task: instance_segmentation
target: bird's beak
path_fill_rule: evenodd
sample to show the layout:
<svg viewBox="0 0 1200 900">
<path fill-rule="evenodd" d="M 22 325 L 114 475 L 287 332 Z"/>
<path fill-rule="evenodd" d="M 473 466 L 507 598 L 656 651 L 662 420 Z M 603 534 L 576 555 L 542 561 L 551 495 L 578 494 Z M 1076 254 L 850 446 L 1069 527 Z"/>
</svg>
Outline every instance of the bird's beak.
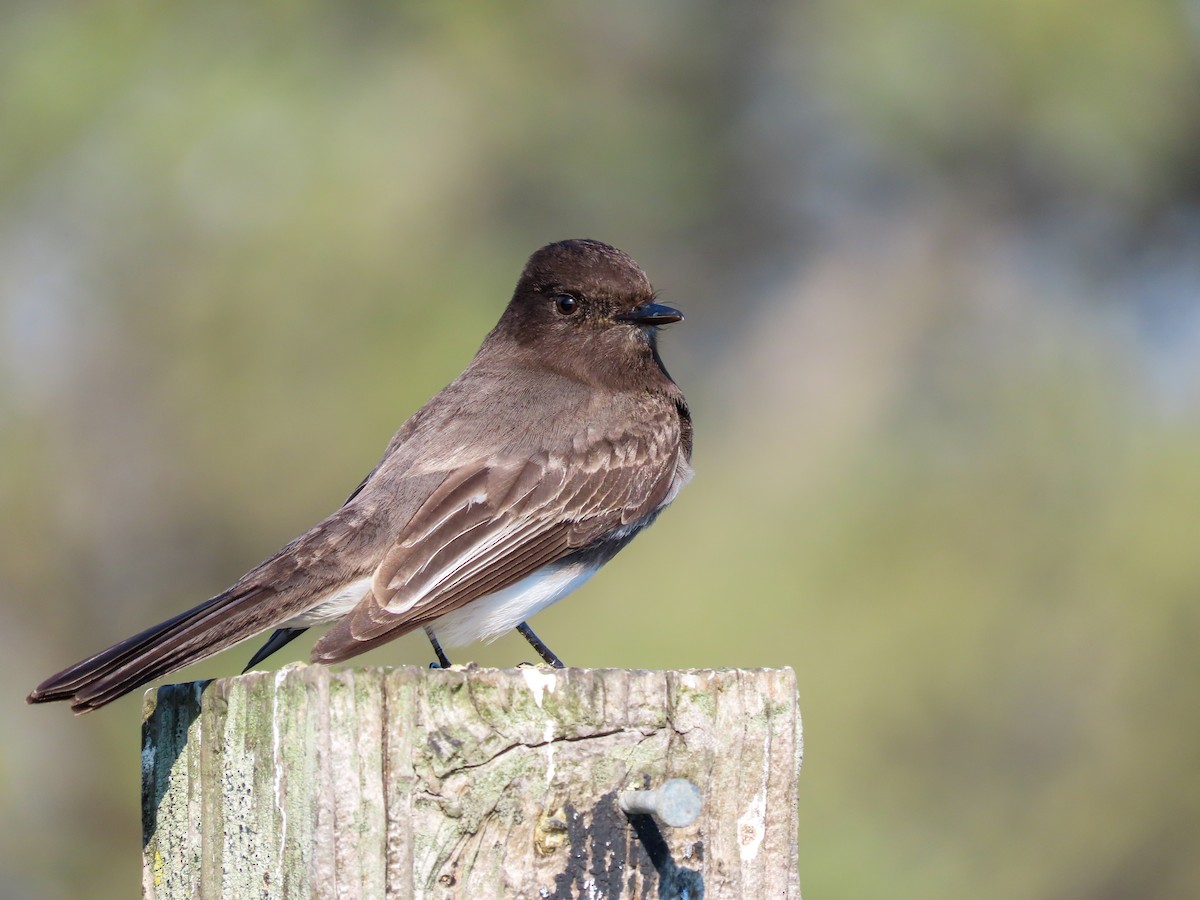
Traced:
<svg viewBox="0 0 1200 900">
<path fill-rule="evenodd" d="M 615 321 L 626 322 L 641 326 L 658 326 L 683 321 L 684 317 L 682 313 L 671 307 L 656 303 L 646 303 L 627 313 L 614 316 Z"/>
</svg>

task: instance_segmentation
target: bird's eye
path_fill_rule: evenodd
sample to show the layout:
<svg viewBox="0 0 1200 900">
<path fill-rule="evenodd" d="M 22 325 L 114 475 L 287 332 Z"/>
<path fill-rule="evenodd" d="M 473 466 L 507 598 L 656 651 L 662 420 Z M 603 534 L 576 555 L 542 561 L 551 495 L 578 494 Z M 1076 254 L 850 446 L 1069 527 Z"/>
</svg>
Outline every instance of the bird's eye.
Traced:
<svg viewBox="0 0 1200 900">
<path fill-rule="evenodd" d="M 556 309 L 562 316 L 569 316 L 574 314 L 577 310 L 579 306 L 578 300 L 574 296 L 564 293 L 560 293 L 554 296 L 554 301 Z"/>
</svg>

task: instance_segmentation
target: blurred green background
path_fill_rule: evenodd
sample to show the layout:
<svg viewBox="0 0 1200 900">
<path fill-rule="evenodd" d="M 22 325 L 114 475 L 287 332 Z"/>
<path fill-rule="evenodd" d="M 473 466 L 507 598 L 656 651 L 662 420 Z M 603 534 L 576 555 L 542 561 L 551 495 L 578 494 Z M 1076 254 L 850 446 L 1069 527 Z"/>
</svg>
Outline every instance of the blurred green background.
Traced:
<svg viewBox="0 0 1200 900">
<path fill-rule="evenodd" d="M 130 898 L 140 886 L 138 788 L 139 694 L 77 721 L 64 707 L 25 707 L 23 695 L 47 674 L 207 597 L 342 502 L 408 415 L 462 369 L 501 310 L 527 254 L 550 239 L 589 236 L 626 248 L 688 320 L 663 335 L 663 355 L 694 406 L 697 478 L 660 522 L 581 592 L 535 620 L 535 629 L 572 665 L 659 667 L 790 665 L 798 672 L 807 741 L 801 793 L 801 881 L 808 898 L 1200 897 L 1200 177 L 1200 2 L 819 0 L 803 3 L 140 3 L 5 3 L 0 15 L 0 743 L 0 898 Z M 362 661 L 425 664 L 429 647 L 412 635 Z M 518 637 L 474 652 L 479 663 L 509 665 L 530 656 Z M 174 680 L 239 672 L 252 648 L 241 647 Z M 272 664 L 304 657 L 311 642 L 290 645 Z"/>
</svg>

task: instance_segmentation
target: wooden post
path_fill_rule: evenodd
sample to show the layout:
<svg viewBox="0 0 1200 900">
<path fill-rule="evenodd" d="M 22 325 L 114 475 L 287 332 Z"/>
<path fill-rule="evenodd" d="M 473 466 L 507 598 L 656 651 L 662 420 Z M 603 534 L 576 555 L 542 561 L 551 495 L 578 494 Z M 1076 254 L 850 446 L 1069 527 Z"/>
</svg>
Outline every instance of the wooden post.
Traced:
<svg viewBox="0 0 1200 900">
<path fill-rule="evenodd" d="M 276 672 L 160 688 L 147 694 L 143 734 L 144 897 L 158 900 L 205 898 L 467 898 L 797 898 L 797 783 L 802 747 L 794 674 L 790 669 L 654 671 L 563 669 L 339 669 L 294 664 Z M 673 828 L 621 812 L 615 797 L 625 789 L 653 788 L 672 777 L 688 778 L 701 789 L 704 807 L 695 825 Z"/>
</svg>

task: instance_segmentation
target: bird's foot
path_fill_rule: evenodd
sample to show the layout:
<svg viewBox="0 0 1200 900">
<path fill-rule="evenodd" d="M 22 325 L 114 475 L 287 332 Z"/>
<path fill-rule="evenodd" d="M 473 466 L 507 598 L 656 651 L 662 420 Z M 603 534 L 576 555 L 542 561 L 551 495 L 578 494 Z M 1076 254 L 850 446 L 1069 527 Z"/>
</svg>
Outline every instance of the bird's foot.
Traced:
<svg viewBox="0 0 1200 900">
<path fill-rule="evenodd" d="M 565 668 L 565 665 L 532 630 L 526 623 L 522 622 L 515 628 L 532 646 L 546 664 L 554 668 Z"/>
<path fill-rule="evenodd" d="M 444 652 L 434 632 L 429 626 L 425 626 L 424 630 L 428 638 L 437 657 L 437 661 L 429 664 L 431 669 L 449 669 L 452 665 L 450 661 Z"/>
</svg>

